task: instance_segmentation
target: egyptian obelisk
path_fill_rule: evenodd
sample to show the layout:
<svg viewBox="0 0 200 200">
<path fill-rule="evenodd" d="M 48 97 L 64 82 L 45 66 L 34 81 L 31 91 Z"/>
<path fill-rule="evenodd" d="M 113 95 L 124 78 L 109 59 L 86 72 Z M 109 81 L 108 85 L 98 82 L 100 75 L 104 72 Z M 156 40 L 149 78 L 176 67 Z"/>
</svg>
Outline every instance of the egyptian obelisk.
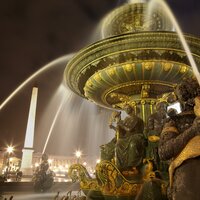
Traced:
<svg viewBox="0 0 200 200">
<path fill-rule="evenodd" d="M 38 88 L 34 87 L 33 86 L 31 100 L 30 105 L 28 119 L 27 125 L 25 138 L 24 147 L 22 151 L 23 152 L 22 157 L 21 170 L 23 173 L 23 175 L 32 175 L 32 164 L 33 148 L 34 136 L 35 124 L 36 108 L 37 102 Z"/>
</svg>

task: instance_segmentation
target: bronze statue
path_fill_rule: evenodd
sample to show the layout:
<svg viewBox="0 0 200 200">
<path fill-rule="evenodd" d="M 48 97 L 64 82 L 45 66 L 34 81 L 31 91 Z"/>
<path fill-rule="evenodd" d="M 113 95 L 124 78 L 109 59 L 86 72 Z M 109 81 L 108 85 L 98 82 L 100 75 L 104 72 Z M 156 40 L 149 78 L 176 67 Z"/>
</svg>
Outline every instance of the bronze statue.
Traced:
<svg viewBox="0 0 200 200">
<path fill-rule="evenodd" d="M 47 154 L 43 154 L 42 156 L 42 160 L 40 165 L 36 169 L 34 173 L 32 178 L 34 189 L 35 191 L 39 191 L 42 192 L 46 191 L 52 187 L 54 180 L 54 173 L 51 169 L 50 171 L 48 160 L 48 156 Z"/>
<path fill-rule="evenodd" d="M 199 100 L 198 96 L 200 96 L 200 88 L 196 80 L 192 79 L 187 79 L 177 86 L 175 92 L 180 103 L 182 107 L 182 112 L 176 115 L 172 115 L 165 124 L 163 129 L 159 143 L 159 154 L 161 159 L 170 161 L 169 173 L 170 181 L 170 193 L 173 200 L 200 200 L 200 192 L 199 188 L 200 178 L 200 172 L 199 168 L 200 164 L 200 118 L 198 114 L 198 110 Z"/>
<path fill-rule="evenodd" d="M 162 169 L 164 165 L 161 165 L 164 163 L 160 163 L 160 160 L 158 154 L 158 142 L 160 138 L 160 134 L 161 134 L 164 123 L 167 117 L 167 103 L 165 102 L 158 102 L 156 106 L 156 112 L 149 116 L 147 124 L 147 131 L 148 141 L 147 158 L 153 160 L 155 165 L 158 170 L 162 170 L 161 167 Z"/>
<path fill-rule="evenodd" d="M 115 147 L 117 140 L 119 128 L 118 124 L 121 120 L 121 112 L 115 111 L 113 112 L 112 112 L 109 124 L 109 127 L 115 131 L 115 136 L 111 141 L 106 144 L 100 146 L 101 150 L 101 160 L 105 160 L 113 162 L 116 162 L 114 161 L 115 159 Z"/>
<path fill-rule="evenodd" d="M 143 120 L 141 118 L 137 117 L 135 113 L 133 108 L 131 106 L 127 105 L 124 109 L 128 115 L 124 120 L 119 121 L 118 125 L 119 127 L 119 137 L 116 144 L 116 165 L 120 171 L 129 170 L 134 170 L 138 168 L 142 163 L 144 156 L 145 142 L 143 134 L 144 126 Z"/>
<path fill-rule="evenodd" d="M 149 116 L 148 121 L 148 134 L 149 136 L 154 135 L 158 136 L 159 137 L 161 133 L 164 123 L 165 119 L 166 119 L 167 109 L 167 103 L 165 102 L 160 102 L 156 104 L 156 112 Z"/>
</svg>

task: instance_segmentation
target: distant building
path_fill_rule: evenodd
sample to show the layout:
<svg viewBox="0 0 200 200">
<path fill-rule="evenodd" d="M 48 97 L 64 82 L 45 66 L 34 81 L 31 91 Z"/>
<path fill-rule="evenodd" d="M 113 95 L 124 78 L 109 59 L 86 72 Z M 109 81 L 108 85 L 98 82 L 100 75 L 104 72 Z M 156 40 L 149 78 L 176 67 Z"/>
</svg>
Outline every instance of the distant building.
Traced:
<svg viewBox="0 0 200 200">
<path fill-rule="evenodd" d="M 68 170 L 71 165 L 76 163 L 78 162 L 86 167 L 89 173 L 93 173 L 95 168 L 96 162 L 96 157 L 88 157 L 83 155 L 79 160 L 74 156 L 64 156 L 52 155 L 48 155 L 49 159 L 48 159 L 49 161 L 50 169 L 54 171 L 57 175 L 62 174 L 67 174 Z M 38 152 L 36 152 L 32 154 L 34 155 L 33 156 L 32 164 L 33 172 L 37 166 L 41 163 L 42 153 Z"/>
<path fill-rule="evenodd" d="M 21 159 L 17 158 L 18 157 L 10 156 L 8 158 L 8 154 L 6 152 L 2 151 L 0 151 L 0 174 L 4 174 L 6 170 L 8 172 L 13 172 L 17 171 L 20 167 L 21 163 Z"/>
<path fill-rule="evenodd" d="M 49 161 L 50 169 L 54 171 L 58 176 L 61 175 L 66 175 L 70 166 L 78 162 L 78 161 L 74 154 L 74 156 L 64 156 L 52 155 L 48 155 L 49 159 Z M 97 162 L 96 157 L 88 157 L 83 155 L 80 159 L 79 157 L 79 163 L 85 166 L 87 169 L 89 173 L 93 173 L 95 168 L 96 162 Z M 7 169 L 11 172 L 13 172 L 20 168 L 21 163 L 21 159 L 14 157 L 10 157 L 9 160 L 9 169 Z M 33 153 L 32 162 L 32 170 L 34 171 L 35 169 L 41 162 L 42 153 L 38 152 L 34 152 L 36 153 Z M 7 164 L 7 159 L 5 152 L 1 151 L 0 152 L 0 173 L 1 173 L 6 170 Z"/>
<path fill-rule="evenodd" d="M 4 161 L 4 152 L 2 151 L 0 151 L 0 174 L 2 174 L 3 165 Z"/>
</svg>

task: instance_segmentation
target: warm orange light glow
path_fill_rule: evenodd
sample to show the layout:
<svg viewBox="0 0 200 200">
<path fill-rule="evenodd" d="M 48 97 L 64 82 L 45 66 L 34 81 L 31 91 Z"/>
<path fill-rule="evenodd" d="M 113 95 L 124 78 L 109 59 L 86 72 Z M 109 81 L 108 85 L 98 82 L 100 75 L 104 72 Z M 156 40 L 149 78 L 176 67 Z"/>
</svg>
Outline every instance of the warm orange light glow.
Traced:
<svg viewBox="0 0 200 200">
<path fill-rule="evenodd" d="M 78 151 L 75 152 L 76 157 L 79 158 L 81 157 L 82 153 L 82 152 L 78 150 Z"/>
<path fill-rule="evenodd" d="M 14 149 L 14 147 L 12 146 L 8 146 L 7 148 L 7 152 L 10 154 L 11 153 L 13 153 Z"/>
</svg>

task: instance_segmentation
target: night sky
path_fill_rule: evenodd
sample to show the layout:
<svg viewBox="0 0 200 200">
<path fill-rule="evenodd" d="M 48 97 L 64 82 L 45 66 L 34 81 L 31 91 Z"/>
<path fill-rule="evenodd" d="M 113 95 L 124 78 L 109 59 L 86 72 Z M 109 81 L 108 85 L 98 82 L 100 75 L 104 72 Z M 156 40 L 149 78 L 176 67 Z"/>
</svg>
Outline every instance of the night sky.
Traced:
<svg viewBox="0 0 200 200">
<path fill-rule="evenodd" d="M 0 78 L 0 103 L 2 103 L 22 82 L 39 69 L 46 64 L 61 56 L 77 51 L 89 43 L 91 34 L 95 29 L 101 18 L 111 9 L 123 3 L 123 1 L 111 0 L 17 0 L 7 0 L 1 2 L 0 11 L 0 65 L 1 69 Z M 25 134 L 31 91 L 32 86 L 39 86 L 38 106 L 36 125 L 41 118 L 40 114 L 44 112 L 47 103 L 56 89 L 58 83 L 62 78 L 63 70 L 56 71 L 52 69 L 40 77 L 30 82 L 0 111 L 0 130 L 1 138 L 0 147 L 4 148 L 6 144 L 13 144 L 18 145 L 18 150 L 23 144 L 23 139 Z M 200 0 L 167 0 L 184 32 L 198 36 L 200 33 L 199 18 L 200 20 Z M 66 122 L 70 116 L 66 116 Z M 38 135 L 42 135 L 41 131 Z M 62 154 L 60 151 L 58 154 Z"/>
</svg>

